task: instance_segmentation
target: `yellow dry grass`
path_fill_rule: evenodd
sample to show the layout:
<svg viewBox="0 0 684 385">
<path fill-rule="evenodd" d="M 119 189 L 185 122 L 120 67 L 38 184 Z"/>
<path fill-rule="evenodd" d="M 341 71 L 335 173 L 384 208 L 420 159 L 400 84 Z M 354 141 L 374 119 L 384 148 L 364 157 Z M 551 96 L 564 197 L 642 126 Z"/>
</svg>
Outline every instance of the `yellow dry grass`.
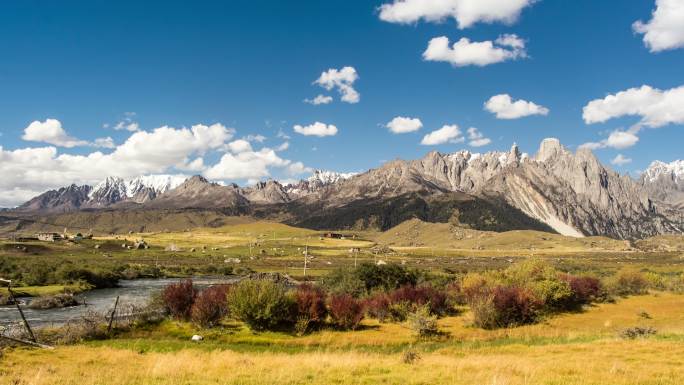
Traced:
<svg viewBox="0 0 684 385">
<path fill-rule="evenodd" d="M 296 354 L 270 353 L 238 353 L 230 351 L 202 351 L 186 350 L 170 353 L 139 353 L 134 351 L 76 346 L 63 348 L 51 353 L 39 351 L 10 354 L 3 361 L 0 384 L 25 385 L 63 385 L 230 384 L 483 384 L 501 385 L 544 384 L 659 384 L 679 384 L 684 375 L 684 344 L 678 342 L 645 340 L 641 341 L 608 340 L 599 342 L 557 346 L 553 345 L 528 347 L 523 345 L 476 349 L 465 352 L 446 352 L 424 353 L 419 361 L 411 365 L 402 362 L 400 353 L 392 354 L 366 353 L 353 351 L 339 352 L 320 351 Z"/>
<path fill-rule="evenodd" d="M 0 385 L 60 385 L 255 384 L 465 384 L 510 385 L 549 384 L 559 385 L 628 384 L 661 385 L 680 384 L 684 374 L 684 296 L 664 293 L 622 299 L 616 304 L 602 304 L 582 313 L 561 315 L 541 324 L 505 330 L 485 331 L 467 327 L 467 316 L 451 317 L 441 320 L 441 329 L 450 333 L 450 337 L 432 342 L 416 342 L 410 332 L 400 325 L 367 322 L 364 330 L 352 332 L 325 331 L 302 337 L 276 333 L 253 334 L 242 331 L 218 337 L 208 334 L 205 342 L 168 351 L 136 349 L 157 336 L 153 332 L 138 344 L 116 349 L 104 344 L 60 347 L 53 351 L 19 349 L 7 352 L 0 360 Z M 625 340 L 616 337 L 617 330 L 636 325 L 647 325 L 658 329 L 658 336 L 647 339 Z M 403 363 L 402 355 L 411 345 L 421 356 L 414 364 Z M 185 324 L 170 333 L 186 341 L 191 328 Z M 244 346 L 265 346 L 273 347 L 246 352 Z M 640 316 L 646 311 L 651 319 Z M 286 345 L 297 349 L 282 350 Z"/>
<path fill-rule="evenodd" d="M 370 247 L 374 244 L 368 241 L 349 239 L 330 239 L 321 237 L 323 232 L 294 227 L 280 223 L 263 221 L 230 225 L 216 228 L 198 228 L 183 232 L 161 232 L 122 234 L 97 238 L 102 240 L 125 239 L 143 239 L 153 245 L 163 246 L 173 244 L 182 247 L 220 247 L 224 248 L 254 244 L 272 245 L 276 244 L 309 246 L 313 247 L 332 248 Z"/>
<path fill-rule="evenodd" d="M 594 252 L 609 251 L 627 251 L 630 245 L 625 242 L 604 237 L 596 237 L 576 238 L 538 231 L 526 230 L 517 230 L 497 233 L 496 232 L 472 230 L 446 223 L 429 223 L 413 219 L 405 222 L 376 236 L 375 240 L 380 243 L 405 251 L 427 248 L 443 250 L 462 251 L 483 250 L 492 251 L 523 252 L 528 254 L 532 251 L 539 253 L 547 251 L 555 253 L 581 252 L 590 251 Z"/>
</svg>

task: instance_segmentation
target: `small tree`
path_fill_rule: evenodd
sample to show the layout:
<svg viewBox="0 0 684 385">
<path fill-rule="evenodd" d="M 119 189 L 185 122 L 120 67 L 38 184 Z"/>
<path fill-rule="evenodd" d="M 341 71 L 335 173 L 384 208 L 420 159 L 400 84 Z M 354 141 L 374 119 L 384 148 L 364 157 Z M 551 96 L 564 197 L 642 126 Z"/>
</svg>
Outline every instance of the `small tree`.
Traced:
<svg viewBox="0 0 684 385">
<path fill-rule="evenodd" d="M 202 327 L 211 327 L 216 325 L 228 313 L 227 296 L 230 286 L 228 285 L 216 285 L 208 288 L 200 292 L 197 296 L 191 309 L 191 320 Z"/>
<path fill-rule="evenodd" d="M 312 327 L 321 327 L 327 316 L 327 310 L 325 302 L 326 294 L 324 290 L 319 287 L 313 286 L 309 284 L 302 284 L 295 290 L 294 297 L 297 307 L 297 324 L 299 325 L 298 332 L 302 334 Z"/>
<path fill-rule="evenodd" d="M 335 294 L 330 297 L 330 313 L 333 324 L 339 328 L 345 330 L 352 330 L 357 328 L 364 316 L 364 310 L 361 302 L 357 300 L 349 294 Z"/>
<path fill-rule="evenodd" d="M 173 317 L 180 320 L 185 320 L 189 319 L 192 306 L 197 295 L 197 291 L 195 288 L 191 279 L 187 279 L 175 284 L 170 284 L 166 286 L 162 292 L 163 303 Z"/>
</svg>

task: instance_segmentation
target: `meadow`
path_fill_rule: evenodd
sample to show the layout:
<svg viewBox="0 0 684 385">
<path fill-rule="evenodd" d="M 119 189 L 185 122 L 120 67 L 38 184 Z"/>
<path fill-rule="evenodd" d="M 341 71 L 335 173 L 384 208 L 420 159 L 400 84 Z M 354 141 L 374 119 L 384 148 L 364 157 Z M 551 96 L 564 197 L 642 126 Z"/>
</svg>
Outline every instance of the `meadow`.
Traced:
<svg viewBox="0 0 684 385">
<path fill-rule="evenodd" d="M 60 347 L 53 351 L 19 348 L 5 352 L 0 362 L 0 384 L 24 385 L 61 384 L 274 384 L 367 384 L 371 383 L 414 384 L 679 384 L 684 372 L 684 296 L 666 293 L 654 293 L 649 295 L 631 297 L 612 304 L 600 304 L 580 313 L 564 314 L 535 325 L 489 331 L 468 327 L 468 314 L 440 319 L 439 326 L 448 336 L 433 340 L 417 340 L 410 330 L 398 324 L 381 324 L 372 320 L 364 321 L 362 331 L 323 331 L 300 337 L 285 333 L 273 332 L 254 333 L 238 324 L 228 324 L 207 332 L 186 323 L 170 321 L 151 327 L 122 333 L 113 339 Z M 647 325 L 658 329 L 658 334 L 649 338 L 625 339 L 618 336 L 620 330 L 635 325 Z M 206 340 L 198 343 L 189 341 L 191 335 L 202 332 Z M 413 360 L 407 359 L 407 352 L 415 353 Z M 650 318 L 642 317 L 646 311 Z"/>
<path fill-rule="evenodd" d="M 341 330 L 327 326 L 304 333 L 274 329 L 256 331 L 230 316 L 209 329 L 187 320 L 168 318 L 161 321 L 116 328 L 110 335 L 57 345 L 54 350 L 10 347 L 0 349 L 0 385 L 95 384 L 374 384 L 483 384 L 502 385 L 535 384 L 679 384 L 684 376 L 684 298 L 681 293 L 684 256 L 681 237 L 627 242 L 596 237 L 579 240 L 537 232 L 490 233 L 412 222 L 386 232 L 341 232 L 343 239 L 329 238 L 322 232 L 265 222 L 248 222 L 219 227 L 173 232 L 130 233 L 97 237 L 73 243 L 0 241 L 0 276 L 11 275 L 25 295 L 44 295 L 65 290 L 85 290 L 92 287 L 80 280 L 69 280 L 71 270 L 62 266 L 75 266 L 98 274 L 132 278 L 148 276 L 185 276 L 279 272 L 303 281 L 326 282 L 337 272 L 366 264 L 396 265 L 437 282 L 449 282 L 473 275 L 502 280 L 500 272 L 532 259 L 566 273 L 595 276 L 607 282 L 616 272 L 628 269 L 648 277 L 648 294 L 617 296 L 610 300 L 592 301 L 573 309 L 542 313 L 534 322 L 507 327 L 482 328 L 474 325 L 475 314 L 466 302 L 436 320 L 439 333 L 430 337 L 418 336 L 407 321 L 382 322 L 367 316 L 355 330 Z M 653 331 L 633 337 L 624 332 L 636 328 Z M 128 248 L 143 239 L 149 248 Z M 195 334 L 204 336 L 201 342 L 190 341 Z"/>
</svg>

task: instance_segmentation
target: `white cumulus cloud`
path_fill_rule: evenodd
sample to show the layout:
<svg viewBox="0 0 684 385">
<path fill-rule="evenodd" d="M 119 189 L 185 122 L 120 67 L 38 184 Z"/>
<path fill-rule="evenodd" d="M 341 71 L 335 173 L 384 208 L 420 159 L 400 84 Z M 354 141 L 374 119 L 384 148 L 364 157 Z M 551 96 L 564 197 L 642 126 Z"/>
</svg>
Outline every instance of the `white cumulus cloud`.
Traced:
<svg viewBox="0 0 684 385">
<path fill-rule="evenodd" d="M 340 93 L 342 102 L 354 104 L 360 102 L 360 94 L 352 87 L 359 77 L 355 68 L 350 66 L 346 66 L 341 69 L 336 69 L 332 68 L 322 73 L 318 79 L 314 83 L 329 91 L 335 89 Z"/>
<path fill-rule="evenodd" d="M 236 154 L 227 153 L 222 156 L 219 162 L 208 169 L 205 173 L 206 177 L 211 179 L 226 180 L 245 179 L 250 180 L 257 180 L 271 175 L 269 169 L 272 167 L 285 169 L 289 174 L 297 174 L 309 171 L 301 162 L 293 162 L 278 156 L 275 150 L 268 148 L 264 148 L 258 151 L 249 151 Z"/>
<path fill-rule="evenodd" d="M 79 140 L 68 135 L 62 126 L 62 123 L 56 119 L 47 119 L 44 121 L 34 121 L 25 128 L 22 138 L 23 140 L 47 143 L 62 147 L 70 148 L 78 146 L 84 146 L 89 144 L 87 141 Z"/>
<path fill-rule="evenodd" d="M 529 101 L 521 100 L 514 101 L 509 94 L 500 94 L 491 97 L 484 105 L 484 108 L 488 111 L 495 114 L 498 119 L 516 119 L 533 115 L 548 115 L 549 109 L 547 108 Z"/>
<path fill-rule="evenodd" d="M 634 146 L 639 140 L 638 136 L 634 132 L 630 131 L 622 131 L 616 130 L 611 133 L 607 138 L 602 140 L 598 142 L 590 142 L 582 144 L 579 148 L 598 149 L 604 148 L 625 149 Z"/>
<path fill-rule="evenodd" d="M 320 94 L 315 97 L 316 98 L 310 99 L 304 99 L 305 103 L 308 103 L 314 105 L 320 105 L 329 104 L 333 102 L 333 97 L 325 95 Z"/>
<path fill-rule="evenodd" d="M 421 142 L 422 145 L 437 145 L 447 143 L 462 143 L 465 139 L 462 135 L 461 131 L 457 125 L 444 125 L 443 127 L 437 130 L 433 131 L 428 134 L 424 136 Z"/>
<path fill-rule="evenodd" d="M 115 148 L 116 146 L 112 137 L 105 137 L 103 138 L 98 138 L 93 142 L 93 146 L 95 147 L 104 148 Z"/>
<path fill-rule="evenodd" d="M 144 175 L 173 172 L 174 170 L 204 172 L 207 177 L 219 182 L 226 180 L 256 180 L 270 175 L 273 168 L 291 176 L 311 170 L 302 163 L 280 157 L 276 152 L 284 146 L 274 149 L 265 147 L 257 150 L 245 139 L 232 140 L 236 131 L 218 123 L 210 125 L 197 124 L 189 128 L 160 127 L 150 131 L 138 131 L 133 133 L 121 144 L 108 151 L 95 151 L 85 155 L 62 153 L 54 146 L 7 149 L 0 147 L 0 207 L 13 207 L 47 190 L 73 184 L 96 184 L 109 175 L 128 178 Z M 209 153 L 224 153 L 218 163 L 206 165 L 202 156 Z M 104 138 L 101 144 L 112 144 Z"/>
<path fill-rule="evenodd" d="M 113 127 L 114 130 L 125 130 L 130 132 L 134 132 L 140 129 L 139 123 L 133 120 L 137 114 L 134 112 L 126 112 L 123 119 L 116 123 Z"/>
<path fill-rule="evenodd" d="M 640 120 L 636 125 L 637 130 L 644 126 L 655 128 L 671 124 L 684 124 L 684 85 L 663 91 L 644 84 L 641 88 L 633 88 L 610 95 L 604 98 L 591 101 L 583 108 L 583 119 L 587 124 L 602 123 L 614 118 L 625 116 L 640 116 Z"/>
<path fill-rule="evenodd" d="M 632 162 L 632 159 L 626 157 L 621 154 L 618 154 L 616 157 L 611 160 L 611 164 L 619 166 L 622 166 L 628 164 Z"/>
<path fill-rule="evenodd" d="M 420 119 L 416 118 L 403 117 L 399 116 L 396 117 L 386 124 L 386 127 L 393 133 L 397 134 L 414 132 L 419 130 L 424 126 Z"/>
<path fill-rule="evenodd" d="M 478 22 L 492 23 L 501 22 L 508 24 L 515 22 L 524 8 L 534 3 L 535 0 L 417 0 L 394 0 L 393 2 L 381 5 L 379 9 L 379 16 L 381 20 L 394 23 L 414 23 L 421 20 L 432 22 L 441 22 L 449 18 L 456 19 L 459 29 L 467 28 Z"/>
<path fill-rule="evenodd" d="M 491 139 L 487 138 L 478 129 L 474 127 L 470 127 L 467 131 L 468 135 L 469 145 L 473 147 L 479 147 L 487 145 L 491 143 Z"/>
<path fill-rule="evenodd" d="M 483 66 L 527 57 L 525 46 L 525 41 L 514 35 L 502 35 L 494 41 L 486 41 L 476 42 L 464 37 L 450 45 L 449 38 L 442 36 L 431 39 L 423 55 L 424 60 L 428 61 L 447 62 L 456 67 L 462 67 L 472 65 L 479 66 Z"/>
<path fill-rule="evenodd" d="M 675 49 L 684 47 L 684 1 L 680 0 L 656 0 L 656 9 L 653 11 L 651 20 L 647 22 L 638 21 L 633 24 L 633 28 L 636 33 L 643 34 L 643 40 L 646 46 L 653 52 Z"/>
<path fill-rule="evenodd" d="M 338 130 L 336 126 L 323 123 L 319 122 L 314 123 L 306 126 L 299 125 L 295 125 L 293 128 L 295 132 L 305 136 L 319 136 L 317 137 L 333 136 L 337 134 Z"/>
</svg>

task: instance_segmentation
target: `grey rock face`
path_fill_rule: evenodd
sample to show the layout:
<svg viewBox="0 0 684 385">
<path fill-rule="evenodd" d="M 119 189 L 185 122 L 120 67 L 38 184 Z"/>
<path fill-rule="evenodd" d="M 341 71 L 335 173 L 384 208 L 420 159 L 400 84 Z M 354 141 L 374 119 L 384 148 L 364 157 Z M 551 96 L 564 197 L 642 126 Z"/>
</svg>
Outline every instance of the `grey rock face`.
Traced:
<svg viewBox="0 0 684 385">
<path fill-rule="evenodd" d="M 684 210 L 684 160 L 678 160 L 670 163 L 666 163 L 655 160 L 641 176 L 640 183 L 657 202 L 661 202 L 672 205 L 675 209 Z"/>
<path fill-rule="evenodd" d="M 245 189 L 233 184 L 225 186 L 210 182 L 200 176 L 191 177 L 179 185 L 168 178 L 146 177 L 138 182 L 109 178 L 94 189 L 88 186 L 73 186 L 45 193 L 20 207 L 22 211 L 64 212 L 87 208 L 115 207 L 122 202 L 136 202 L 140 208 L 183 209 L 211 208 L 239 214 L 249 213 L 256 208 L 273 209 L 281 214 L 299 216 L 311 213 L 313 208 L 331 216 L 341 208 L 349 216 L 363 216 L 372 205 L 387 203 L 403 196 L 436 197 L 459 193 L 489 202 L 502 202 L 547 225 L 562 234 L 571 236 L 602 235 L 626 239 L 665 233 L 681 233 L 684 202 L 684 162 L 669 164 L 655 162 L 639 181 L 617 173 L 603 166 L 589 150 L 569 151 L 555 138 L 543 140 L 534 158 L 522 153 L 515 144 L 508 152 L 491 152 L 480 154 L 463 151 L 447 154 L 431 152 L 421 159 L 409 161 L 397 160 L 389 162 L 378 168 L 356 175 L 318 171 L 306 180 L 284 186 L 273 179 Z M 391 210 L 404 210 L 401 205 Z"/>
<path fill-rule="evenodd" d="M 493 152 L 478 154 L 462 151 L 451 154 L 429 153 L 423 159 L 411 161 L 392 161 L 381 167 L 332 185 L 327 189 L 304 198 L 313 201 L 321 201 L 328 206 L 340 206 L 356 200 L 398 196 L 407 193 L 437 194 L 456 191 L 482 197 L 498 197 L 526 214 L 547 224 L 561 234 L 573 236 L 604 235 L 619 238 L 635 238 L 663 233 L 681 232 L 669 207 L 654 204 L 645 188 L 628 176 L 620 175 L 604 167 L 589 150 L 579 150 L 575 155 L 563 147 L 557 139 L 546 139 L 541 144 L 538 153 L 532 158 L 523 153 L 514 145 L 509 152 Z"/>
<path fill-rule="evenodd" d="M 88 197 L 91 187 L 86 185 L 80 186 L 74 184 L 55 190 L 51 190 L 36 197 L 30 200 L 17 208 L 16 211 L 23 212 L 34 212 L 38 211 L 48 213 L 62 213 L 77 210 L 83 205 L 83 203 L 88 201 Z"/>
</svg>

